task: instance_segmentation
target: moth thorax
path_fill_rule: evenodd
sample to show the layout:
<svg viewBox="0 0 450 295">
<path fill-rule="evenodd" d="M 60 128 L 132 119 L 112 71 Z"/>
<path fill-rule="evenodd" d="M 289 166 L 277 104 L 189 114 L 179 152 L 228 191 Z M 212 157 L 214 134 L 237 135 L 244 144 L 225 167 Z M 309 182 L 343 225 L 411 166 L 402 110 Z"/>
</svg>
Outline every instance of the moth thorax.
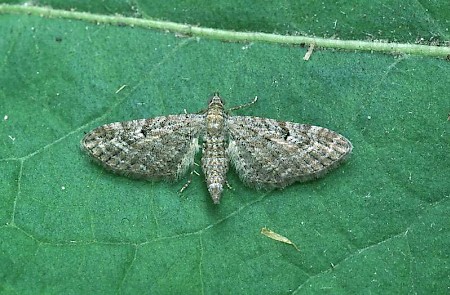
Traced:
<svg viewBox="0 0 450 295">
<path fill-rule="evenodd" d="M 207 129 L 212 132 L 215 130 L 219 131 L 223 130 L 225 122 L 225 115 L 223 105 L 220 103 L 214 103 L 212 102 L 209 106 L 207 113 L 206 119 Z"/>
</svg>

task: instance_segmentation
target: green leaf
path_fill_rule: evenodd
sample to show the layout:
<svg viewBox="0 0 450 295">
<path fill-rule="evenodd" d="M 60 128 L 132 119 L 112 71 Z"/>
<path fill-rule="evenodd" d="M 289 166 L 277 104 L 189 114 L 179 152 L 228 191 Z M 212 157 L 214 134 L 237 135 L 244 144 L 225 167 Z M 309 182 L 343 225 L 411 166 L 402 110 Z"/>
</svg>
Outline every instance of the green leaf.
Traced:
<svg viewBox="0 0 450 295">
<path fill-rule="evenodd" d="M 405 1 L 398 13 L 391 4 L 377 10 L 367 3 L 354 8 L 312 4 L 299 8 L 297 4 L 285 2 L 279 10 L 268 4 L 261 5 L 257 13 L 244 3 L 184 6 L 179 4 L 161 6 L 140 2 L 137 8 L 115 1 L 79 6 L 75 1 L 63 6 L 54 2 L 39 2 L 67 10 L 51 19 L 37 15 L 26 7 L 0 6 L 0 53 L 1 59 L 0 93 L 0 293 L 97 293 L 273 294 L 294 293 L 447 293 L 449 286 L 450 224 L 448 220 L 450 188 L 449 121 L 450 68 L 447 61 L 427 56 L 428 45 L 421 56 L 316 49 L 308 62 L 303 60 L 307 48 L 260 42 L 238 43 L 183 36 L 129 24 L 140 22 L 133 18 L 125 26 L 109 25 L 102 15 L 123 20 L 114 13 L 130 16 L 138 15 L 238 31 L 285 32 L 301 31 L 314 36 L 331 36 L 334 19 L 342 26 L 339 36 L 357 41 L 366 41 L 365 33 L 384 32 L 379 38 L 407 42 L 429 32 L 439 32 L 442 44 L 448 41 L 447 14 L 438 8 L 410 6 Z M 225 191 L 220 206 L 213 205 L 201 175 L 192 177 L 192 184 L 181 195 L 177 192 L 189 178 L 176 183 L 138 181 L 111 174 L 91 162 L 80 150 L 79 143 L 84 133 L 104 123 L 203 110 L 213 91 L 219 91 L 229 107 L 248 102 L 257 94 L 259 103 L 233 113 L 273 118 L 327 127 L 344 135 L 352 141 L 355 149 L 348 162 L 322 179 L 272 192 L 258 191 L 244 186 L 232 170 L 227 174 L 231 189 Z M 301 250 L 259 234 L 264 226 L 291 240 Z M 89 12 L 83 20 L 68 8 Z M 401 20 L 382 22 L 383 16 L 390 20 L 395 14 Z M 361 21 L 363 11 L 368 21 Z"/>
</svg>

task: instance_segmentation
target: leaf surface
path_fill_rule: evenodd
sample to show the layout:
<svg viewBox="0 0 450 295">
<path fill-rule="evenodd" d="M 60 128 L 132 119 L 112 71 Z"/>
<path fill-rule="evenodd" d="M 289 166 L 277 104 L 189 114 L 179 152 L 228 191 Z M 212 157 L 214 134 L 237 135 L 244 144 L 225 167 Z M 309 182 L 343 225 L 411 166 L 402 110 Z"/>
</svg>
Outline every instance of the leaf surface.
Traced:
<svg viewBox="0 0 450 295">
<path fill-rule="evenodd" d="M 5 293 L 147 293 L 222 294 L 391 293 L 445 293 L 449 287 L 450 224 L 448 220 L 450 187 L 449 93 L 450 69 L 448 61 L 427 57 L 316 49 L 308 62 L 302 60 L 307 49 L 296 46 L 262 43 L 232 43 L 202 38 L 181 37 L 162 31 L 21 14 L 0 14 L 0 53 L 1 59 L 0 91 L 0 292 Z M 227 177 L 233 189 L 225 190 L 220 206 L 213 205 L 201 175 L 193 176 L 192 183 L 181 196 L 177 193 L 187 180 L 171 183 L 138 181 L 112 174 L 91 162 L 80 150 L 79 143 L 85 132 L 104 123 L 188 112 L 193 113 L 206 108 L 208 97 L 218 90 L 229 107 L 249 102 L 256 94 L 259 99 L 255 105 L 233 112 L 240 115 L 252 115 L 327 127 L 344 135 L 352 141 L 355 149 L 348 162 L 322 179 L 272 192 L 258 191 L 244 186 L 232 170 Z M 40 1 L 39 5 L 49 5 L 54 8 L 109 15 L 144 16 L 231 30 L 292 33 L 296 31 L 318 36 L 333 36 L 333 22 L 337 19 L 338 37 L 359 40 L 366 39 L 365 35 L 381 31 L 380 39 L 413 43 L 417 36 L 429 37 L 428 32 L 439 32 L 441 40 L 448 40 L 448 15 L 439 8 L 439 3 L 397 7 L 383 6 L 379 11 L 365 2 L 356 7 L 310 4 L 303 7 L 285 0 L 279 9 L 265 4 L 253 10 L 238 1 L 227 4 L 164 4 L 138 2 L 134 7 L 113 1 L 83 6 L 76 1 L 62 3 Z M 271 240 L 259 234 L 263 226 L 282 233 L 302 250 Z"/>
</svg>

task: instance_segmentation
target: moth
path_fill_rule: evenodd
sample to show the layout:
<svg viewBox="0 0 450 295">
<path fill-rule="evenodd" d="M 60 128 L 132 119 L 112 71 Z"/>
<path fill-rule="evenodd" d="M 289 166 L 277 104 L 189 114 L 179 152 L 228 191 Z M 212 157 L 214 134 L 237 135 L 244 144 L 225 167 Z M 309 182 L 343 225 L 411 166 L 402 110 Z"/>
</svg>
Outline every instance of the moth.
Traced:
<svg viewBox="0 0 450 295">
<path fill-rule="evenodd" d="M 178 180 L 193 168 L 195 155 L 200 149 L 200 139 L 202 143 L 202 153 L 201 164 L 210 196 L 216 205 L 220 202 L 229 166 L 233 165 L 240 178 L 246 185 L 261 189 L 270 189 L 283 188 L 295 182 L 304 182 L 320 177 L 345 160 L 352 150 L 352 143 L 340 134 L 322 127 L 250 116 L 232 116 L 225 110 L 223 101 L 217 92 L 210 99 L 206 110 L 197 114 L 182 114 L 112 123 L 101 126 L 87 133 L 81 142 L 81 147 L 96 161 L 107 169 L 126 176 L 151 180 Z"/>
</svg>

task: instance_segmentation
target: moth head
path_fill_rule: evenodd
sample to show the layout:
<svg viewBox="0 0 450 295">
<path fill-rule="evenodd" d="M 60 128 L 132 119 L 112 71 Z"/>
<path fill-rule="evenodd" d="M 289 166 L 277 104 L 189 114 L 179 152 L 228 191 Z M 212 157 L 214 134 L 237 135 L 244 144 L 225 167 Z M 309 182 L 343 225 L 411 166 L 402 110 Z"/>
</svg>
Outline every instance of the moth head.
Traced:
<svg viewBox="0 0 450 295">
<path fill-rule="evenodd" d="M 223 106 L 224 104 L 224 102 L 219 95 L 218 91 L 217 93 L 216 91 L 211 98 L 210 97 L 208 105 L 210 106 L 215 105 L 219 105 Z"/>
</svg>

